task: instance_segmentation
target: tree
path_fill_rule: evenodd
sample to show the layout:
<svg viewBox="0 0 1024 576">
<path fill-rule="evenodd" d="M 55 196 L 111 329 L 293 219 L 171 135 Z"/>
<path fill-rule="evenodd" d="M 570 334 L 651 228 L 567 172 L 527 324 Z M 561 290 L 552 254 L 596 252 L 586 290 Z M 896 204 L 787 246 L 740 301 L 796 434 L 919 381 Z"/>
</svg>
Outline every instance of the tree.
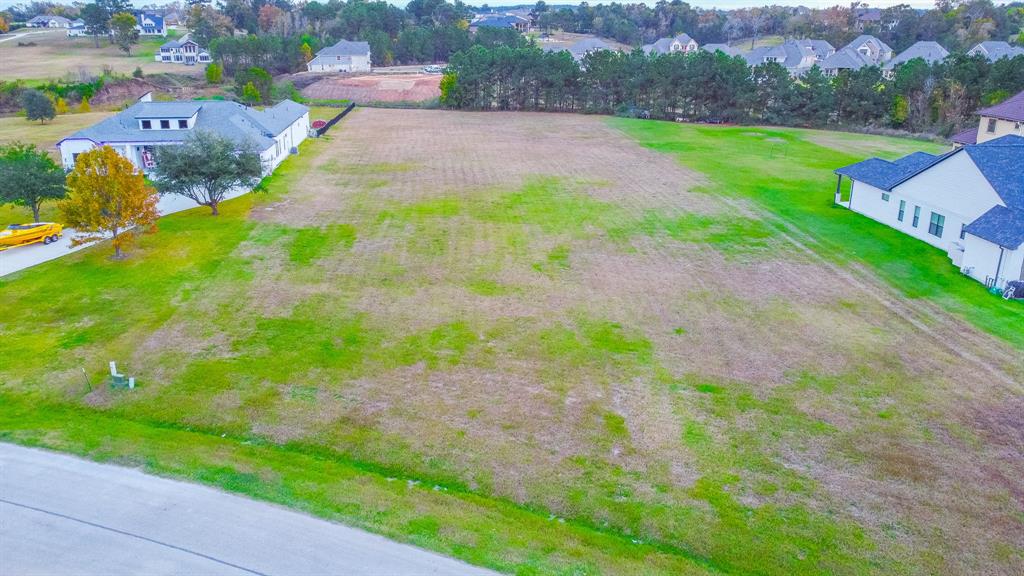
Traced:
<svg viewBox="0 0 1024 576">
<path fill-rule="evenodd" d="M 284 10 L 272 4 L 264 4 L 260 9 L 258 15 L 258 25 L 263 32 L 268 33 L 275 28 L 279 27 L 285 16 Z"/>
<path fill-rule="evenodd" d="M 80 16 L 85 24 L 86 32 L 94 38 L 95 47 L 99 48 L 100 37 L 108 34 L 110 30 L 109 24 L 110 15 L 99 3 L 95 2 L 90 4 L 85 5 L 80 12 Z"/>
<path fill-rule="evenodd" d="M 301 51 L 304 59 L 307 63 L 313 59 L 313 54 L 311 46 L 305 42 L 301 46 Z"/>
<path fill-rule="evenodd" d="M 263 171 L 261 159 L 254 145 L 247 143 L 239 145 L 232 140 L 207 131 L 196 131 L 183 144 L 175 146 L 161 146 L 156 149 L 154 174 L 157 187 L 160 193 L 184 196 L 200 205 L 210 207 L 212 215 L 219 215 L 218 206 L 229 192 L 238 188 L 251 188 L 259 182 Z"/>
<path fill-rule="evenodd" d="M 264 69 L 257 67 L 252 67 L 244 71 L 236 73 L 235 77 L 236 85 L 236 93 L 241 95 L 247 103 L 252 104 L 269 102 L 271 95 L 273 80 L 270 74 Z"/>
<path fill-rule="evenodd" d="M 136 17 L 130 13 L 126 12 L 121 12 L 114 15 L 110 21 L 114 41 L 120 49 L 130 56 L 132 45 L 138 42 L 139 32 L 136 27 L 137 23 Z"/>
<path fill-rule="evenodd" d="M 60 97 L 57 97 L 54 104 L 55 113 L 59 115 L 63 115 L 68 113 L 68 106 L 64 98 Z"/>
<path fill-rule="evenodd" d="M 83 98 L 79 105 L 78 112 L 83 113 L 90 112 L 91 108 L 90 103 L 88 98 Z"/>
<path fill-rule="evenodd" d="M 24 91 L 22 98 L 22 104 L 26 112 L 26 116 L 28 120 L 38 120 L 42 123 L 55 117 L 56 113 L 53 102 L 43 93 L 34 89 L 29 89 Z"/>
<path fill-rule="evenodd" d="M 192 36 L 200 45 L 209 47 L 213 40 L 230 35 L 233 27 L 232 21 L 226 16 L 209 6 L 195 5 L 190 10 L 186 22 Z"/>
<path fill-rule="evenodd" d="M 9 30 L 9 25 L 6 19 L 1 15 L 0 16 L 0 33 L 7 33 Z"/>
<path fill-rule="evenodd" d="M 32 212 L 34 221 L 38 222 L 40 218 L 39 214 L 42 201 L 61 199 L 66 195 L 64 170 L 44 151 L 39 150 L 33 145 L 16 143 L 0 148 L 0 204 L 12 204 L 28 207 Z"/>
<path fill-rule="evenodd" d="M 211 63 L 206 67 L 205 74 L 206 80 L 208 84 L 220 84 L 223 79 L 223 69 L 218 63 Z"/>
<path fill-rule="evenodd" d="M 258 104 L 262 99 L 259 90 L 251 80 L 243 86 L 242 95 L 242 100 L 246 103 L 250 105 Z"/>
<path fill-rule="evenodd" d="M 116 258 L 122 258 L 124 249 L 132 242 L 137 231 L 149 232 L 155 230 L 155 223 L 158 217 L 157 206 L 158 198 L 153 189 L 148 186 L 142 173 L 127 159 L 107 145 L 78 155 L 74 169 L 67 177 L 68 198 L 60 203 L 60 208 L 66 224 L 76 229 L 80 235 L 72 241 L 75 245 L 112 237 Z"/>
</svg>

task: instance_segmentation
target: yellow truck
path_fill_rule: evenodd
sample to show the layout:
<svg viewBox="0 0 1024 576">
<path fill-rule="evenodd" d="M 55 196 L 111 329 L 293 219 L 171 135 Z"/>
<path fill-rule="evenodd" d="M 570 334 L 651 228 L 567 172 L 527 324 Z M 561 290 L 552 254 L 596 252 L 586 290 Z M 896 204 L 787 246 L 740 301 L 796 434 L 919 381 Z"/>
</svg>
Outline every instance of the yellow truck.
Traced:
<svg viewBox="0 0 1024 576">
<path fill-rule="evenodd" d="M 41 242 L 46 245 L 55 242 L 62 236 L 63 226 L 57 223 L 45 222 L 35 222 L 37 223 L 17 224 L 9 225 L 6 229 L 0 230 L 0 252 L 11 248 Z"/>
</svg>

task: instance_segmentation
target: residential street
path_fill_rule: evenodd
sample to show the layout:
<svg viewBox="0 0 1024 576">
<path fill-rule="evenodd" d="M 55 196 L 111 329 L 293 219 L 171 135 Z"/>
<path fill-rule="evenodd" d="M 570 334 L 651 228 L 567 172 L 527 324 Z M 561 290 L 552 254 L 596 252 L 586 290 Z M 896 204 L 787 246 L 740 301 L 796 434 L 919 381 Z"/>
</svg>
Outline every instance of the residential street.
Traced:
<svg viewBox="0 0 1024 576">
<path fill-rule="evenodd" d="M 92 462 L 68 456 L 0 443 L 0 575 L 62 574 L 143 574 L 149 576 L 165 574 L 342 574 L 350 575 L 445 574 L 494 574 L 427 551 L 279 507 L 200 486 L 147 475 L 137 470 Z"/>
</svg>

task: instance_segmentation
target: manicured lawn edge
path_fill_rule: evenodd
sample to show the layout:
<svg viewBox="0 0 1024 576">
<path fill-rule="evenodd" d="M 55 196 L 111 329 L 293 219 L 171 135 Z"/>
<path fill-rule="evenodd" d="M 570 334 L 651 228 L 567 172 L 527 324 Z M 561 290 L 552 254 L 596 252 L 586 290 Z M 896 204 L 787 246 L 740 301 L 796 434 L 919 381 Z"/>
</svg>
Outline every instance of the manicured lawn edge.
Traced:
<svg viewBox="0 0 1024 576">
<path fill-rule="evenodd" d="M 307 512 L 503 572 L 522 574 L 670 573 L 675 574 L 732 573 L 705 558 L 669 545 L 637 541 L 629 536 L 564 519 L 505 500 L 483 496 L 449 486 L 388 474 L 377 466 L 330 456 L 326 450 L 304 451 L 300 447 L 274 445 L 250 438 L 239 438 L 114 417 L 86 407 L 39 402 L 24 397 L 0 394 L 0 441 L 70 453 L 97 461 L 135 467 L 151 474 L 198 483 Z"/>
</svg>

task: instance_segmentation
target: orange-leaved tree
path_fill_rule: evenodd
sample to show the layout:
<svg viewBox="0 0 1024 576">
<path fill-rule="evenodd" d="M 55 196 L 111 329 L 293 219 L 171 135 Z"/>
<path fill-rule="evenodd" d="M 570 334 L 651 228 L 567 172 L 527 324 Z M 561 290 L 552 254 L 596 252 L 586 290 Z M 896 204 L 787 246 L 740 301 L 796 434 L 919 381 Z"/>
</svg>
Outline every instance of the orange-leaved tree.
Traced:
<svg viewBox="0 0 1024 576">
<path fill-rule="evenodd" d="M 134 238 L 136 232 L 155 232 L 155 223 L 158 217 L 157 206 L 158 197 L 155 191 L 147 185 L 142 173 L 127 159 L 107 145 L 78 155 L 73 170 L 67 177 L 68 198 L 59 205 L 67 226 L 73 227 L 77 232 L 73 245 L 108 238 L 112 238 L 116 258 L 122 258 L 123 251 Z"/>
</svg>

